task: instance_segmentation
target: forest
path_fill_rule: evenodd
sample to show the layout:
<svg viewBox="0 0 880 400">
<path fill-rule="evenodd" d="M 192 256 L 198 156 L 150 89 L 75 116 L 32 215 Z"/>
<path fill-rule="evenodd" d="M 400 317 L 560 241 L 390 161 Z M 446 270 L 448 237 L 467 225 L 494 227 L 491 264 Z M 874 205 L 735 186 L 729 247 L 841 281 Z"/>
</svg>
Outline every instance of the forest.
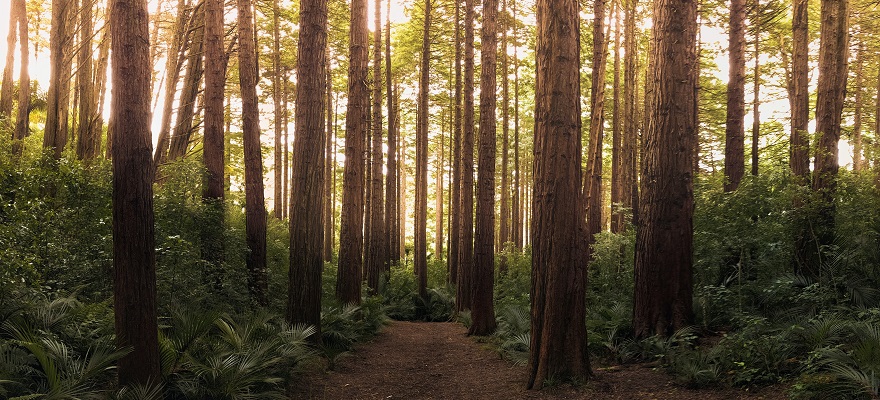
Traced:
<svg viewBox="0 0 880 400">
<path fill-rule="evenodd" d="M 346 0 L 2 0 L 0 32 L 7 32 L 0 99 L 0 398 L 19 399 L 702 398 L 880 399 L 880 4 L 875 0 Z M 464 381 L 442 382 L 447 370 Z"/>
</svg>

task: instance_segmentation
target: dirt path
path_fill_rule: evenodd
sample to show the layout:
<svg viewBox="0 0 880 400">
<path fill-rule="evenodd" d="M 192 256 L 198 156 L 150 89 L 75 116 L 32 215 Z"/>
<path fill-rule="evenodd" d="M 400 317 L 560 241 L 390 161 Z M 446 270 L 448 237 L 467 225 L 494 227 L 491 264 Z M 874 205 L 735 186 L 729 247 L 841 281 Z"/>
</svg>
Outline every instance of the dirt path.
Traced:
<svg viewBox="0 0 880 400">
<path fill-rule="evenodd" d="M 596 376 L 588 385 L 578 388 L 566 386 L 538 391 L 525 390 L 526 368 L 514 366 L 483 345 L 466 336 L 466 329 L 459 323 L 428 323 L 394 322 L 383 330 L 373 341 L 363 345 L 337 365 L 334 371 L 307 373 L 294 390 L 293 398 L 315 400 L 434 399 L 654 399 L 710 400 L 715 399 L 770 399 L 785 398 L 783 391 L 779 388 L 765 390 L 760 393 L 751 393 L 738 390 L 688 390 L 675 385 L 668 375 L 643 366 L 631 365 L 608 369 L 596 368 Z"/>
</svg>

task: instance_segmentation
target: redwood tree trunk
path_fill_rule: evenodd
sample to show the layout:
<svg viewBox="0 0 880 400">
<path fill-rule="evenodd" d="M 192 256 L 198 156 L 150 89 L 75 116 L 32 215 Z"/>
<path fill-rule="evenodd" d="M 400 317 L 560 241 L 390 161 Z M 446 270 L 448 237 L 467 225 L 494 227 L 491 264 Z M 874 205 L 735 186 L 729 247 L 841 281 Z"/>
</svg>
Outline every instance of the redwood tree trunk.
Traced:
<svg viewBox="0 0 880 400">
<path fill-rule="evenodd" d="M 580 57 L 578 11 L 578 2 L 571 0 L 537 0 L 537 60 L 534 159 L 534 187 L 532 233 L 531 330 L 530 352 L 528 366 L 528 389 L 541 389 L 548 378 L 583 381 L 591 375 L 586 338 L 585 314 L 586 266 L 588 259 L 584 202 L 581 190 L 581 141 L 579 63 Z"/>
<path fill-rule="evenodd" d="M 13 75 L 15 48 L 17 41 L 19 19 L 18 14 L 19 11 L 18 6 L 14 1 L 10 1 L 9 22 L 7 41 L 7 46 L 6 61 L 2 77 L 2 86 L 0 86 L 0 116 L 11 116 L 13 101 Z"/>
<path fill-rule="evenodd" d="M 432 0 L 425 0 L 424 7 L 424 21 L 421 53 L 416 141 L 416 165 L 415 184 L 416 188 L 414 210 L 414 269 L 417 276 L 417 283 L 419 295 L 425 299 L 427 295 L 427 208 L 428 201 L 427 197 L 428 138 L 429 111 L 428 110 L 430 59 L 430 36 Z"/>
<path fill-rule="evenodd" d="M 736 190 L 740 183 L 744 174 L 744 135 L 745 95 L 745 32 L 746 0 L 730 0 L 729 59 L 729 79 L 727 87 L 727 107 L 725 137 L 725 175 L 724 190 L 728 192 Z"/>
<path fill-rule="evenodd" d="M 636 72 L 638 68 L 638 50 L 636 24 L 636 10 L 637 0 L 626 0 L 625 20 L 624 57 L 624 100 L 623 131 L 621 163 L 621 186 L 622 194 L 621 203 L 623 207 L 631 209 L 633 218 L 629 221 L 621 221 L 622 225 L 630 222 L 635 223 L 637 213 L 638 195 L 638 166 L 639 126 L 637 108 L 637 98 L 638 76 Z"/>
<path fill-rule="evenodd" d="M 365 141 L 369 127 L 367 123 L 370 108 L 369 99 L 369 89 L 367 85 L 369 60 L 367 23 L 368 17 L 366 0 L 353 0 L 351 6 L 350 54 L 348 88 L 348 104 L 346 110 L 345 162 L 338 270 L 336 288 L 336 297 L 344 303 L 360 303 L 363 257 L 364 233 L 364 208 L 365 204 L 364 185 L 365 162 L 364 161 Z"/>
<path fill-rule="evenodd" d="M 459 254 L 461 243 L 461 198 L 462 162 L 461 158 L 462 122 L 462 70 L 461 61 L 462 57 L 461 44 L 460 2 L 455 2 L 454 31 L 455 58 L 454 65 L 454 94 L 453 127 L 452 176 L 450 194 L 450 203 L 449 254 L 448 258 L 449 274 L 449 282 L 454 285 L 458 285 L 458 274 L 460 262 Z"/>
<path fill-rule="evenodd" d="M 78 63 L 77 67 L 78 75 L 79 111 L 79 122 L 77 136 L 77 156 L 81 159 L 95 159 L 99 154 L 100 149 L 101 131 L 95 126 L 97 105 L 95 102 L 93 74 L 93 54 L 92 47 L 93 25 L 93 6 L 91 0 L 83 0 L 80 12 L 80 25 L 79 29 L 80 39 L 80 46 L 78 50 Z"/>
<path fill-rule="evenodd" d="M 622 173 L 621 164 L 623 141 L 623 134 L 621 130 L 622 126 L 620 108 L 620 66 L 621 34 L 620 5 L 618 1 L 614 6 L 615 30 L 614 64 L 613 72 L 612 148 L 611 203 L 612 204 L 611 225 L 611 231 L 614 233 L 620 233 L 626 228 L 619 207 L 625 192 L 621 183 Z"/>
<path fill-rule="evenodd" d="M 602 162 L 604 129 L 604 110 L 607 51 L 607 41 L 605 35 L 605 0 L 595 0 L 594 7 L 593 42 L 593 64 L 591 96 L 590 136 L 587 165 L 587 170 L 585 174 L 584 189 L 586 200 L 587 241 L 590 246 L 594 243 L 595 237 L 602 229 Z M 587 250 L 592 255 L 592 248 Z"/>
<path fill-rule="evenodd" d="M 390 266 L 400 262 L 400 248 L 398 244 L 400 240 L 399 225 L 400 225 L 398 188 L 398 176 L 397 171 L 398 167 L 397 156 L 398 148 L 396 126 L 396 116 L 394 108 L 394 100 L 392 95 L 390 29 L 390 17 L 386 19 L 385 42 L 385 65 L 386 105 L 388 116 L 388 146 L 386 184 L 386 207 L 385 211 L 387 235 L 386 233 L 387 257 L 386 272 L 390 272 Z M 386 4 L 386 14 L 390 16 L 391 5 L 390 0 Z"/>
<path fill-rule="evenodd" d="M 156 168 L 164 162 L 167 157 L 168 149 L 171 137 L 171 121 L 175 96 L 185 53 L 183 44 L 184 40 L 187 36 L 186 31 L 189 26 L 188 20 L 194 16 L 190 8 L 186 5 L 185 0 L 179 0 L 177 18 L 175 22 L 174 34 L 171 46 L 169 49 L 167 65 L 168 74 L 165 84 L 165 96 L 161 120 L 160 131 L 154 157 L 154 165 Z"/>
<path fill-rule="evenodd" d="M 691 71 L 696 60 L 695 47 L 697 23 L 696 2 L 691 0 L 654 0 L 654 26 L 649 77 L 653 82 L 647 130 L 645 136 L 645 152 L 641 190 L 639 225 L 635 253 L 635 288 L 633 326 L 636 337 L 647 337 L 655 334 L 667 336 L 692 322 L 693 195 L 693 177 L 692 154 L 696 131 L 694 124 L 696 78 Z"/>
<path fill-rule="evenodd" d="M 370 219 L 371 238 L 367 274 L 367 285 L 374 293 L 378 293 L 380 275 L 385 269 L 384 265 L 386 258 L 385 253 L 386 247 L 385 240 L 383 186 L 382 128 L 382 88 L 381 19 L 381 2 L 376 0 L 374 4 L 373 59 L 372 106 L 372 151 L 373 157 L 371 161 L 371 206 Z"/>
<path fill-rule="evenodd" d="M 473 0 L 465 0 L 465 9 L 464 30 L 465 34 L 464 53 L 464 103 L 462 135 L 461 188 L 461 215 L 459 261 L 456 307 L 457 311 L 467 310 L 471 309 L 471 289 L 473 272 L 474 238 L 474 130 L 474 11 Z"/>
<path fill-rule="evenodd" d="M 68 76 L 69 70 L 64 69 L 67 64 L 65 60 L 69 55 L 65 52 L 67 45 L 69 14 L 72 7 L 71 0 L 53 0 L 51 8 L 52 12 L 52 19 L 50 35 L 50 57 L 51 63 L 49 88 L 47 94 L 46 119 L 43 147 L 47 149 L 53 149 L 55 159 L 59 159 L 63 150 L 67 143 L 67 128 L 66 115 L 68 96 Z"/>
<path fill-rule="evenodd" d="M 239 78 L 242 100 L 242 122 L 245 170 L 246 214 L 246 240 L 248 249 L 246 263 L 249 275 L 249 286 L 253 302 L 261 306 L 267 306 L 268 278 L 266 268 L 267 261 L 266 257 L 267 213 L 264 199 L 263 168 L 260 139 L 259 106 L 256 89 L 257 83 L 257 66 L 252 5 L 251 0 L 238 0 L 239 64 Z"/>
<path fill-rule="evenodd" d="M 274 151 L 273 155 L 274 163 L 274 179 L 273 216 L 279 220 L 283 218 L 284 210 L 283 180 L 284 168 L 283 155 L 282 140 L 283 131 L 282 127 L 283 117 L 281 85 L 282 73 L 281 75 L 280 46 L 280 17 L 279 0 L 273 0 L 272 3 L 272 25 L 273 41 L 272 66 L 273 70 L 272 83 L 274 135 Z"/>
<path fill-rule="evenodd" d="M 489 335 L 496 329 L 496 323 L 493 300 L 494 274 L 495 190 L 496 128 L 496 65 L 497 43 L 497 0 L 483 0 L 483 14 L 481 38 L 480 117 L 479 156 L 478 175 L 474 254 L 474 272 L 472 278 L 472 297 L 471 312 L 472 322 L 467 334 L 474 335 Z"/>
<path fill-rule="evenodd" d="M 855 72 L 855 83 L 854 88 L 855 92 L 854 99 L 853 131 L 852 135 L 853 139 L 853 170 L 856 172 L 861 172 L 863 168 L 862 163 L 862 121 L 863 105 L 862 107 L 864 88 L 864 82 L 863 78 L 864 72 L 864 43 L 860 42 L 857 49 Z"/>
<path fill-rule="evenodd" d="M 113 156 L 113 216 L 114 308 L 117 348 L 130 348 L 130 352 L 120 359 L 117 368 L 120 386 L 154 384 L 161 381 L 158 337 L 156 288 L 154 220 L 152 194 L 152 144 L 150 128 L 150 80 L 147 0 L 120 0 L 113 3 L 110 17 L 112 33 L 112 67 L 113 98 L 111 109 L 114 135 Z"/>
<path fill-rule="evenodd" d="M 195 107 L 204 71 L 202 54 L 204 47 L 204 29 L 205 15 L 204 6 L 194 10 L 190 29 L 193 29 L 187 57 L 187 64 L 182 91 L 180 98 L 176 120 L 172 134 L 168 157 L 170 161 L 176 160 L 185 156 L 187 151 L 193 129 L 193 122 L 195 111 Z"/>
<path fill-rule="evenodd" d="M 294 152 L 290 202 L 290 260 L 288 288 L 287 321 L 294 323 L 305 323 L 315 326 L 318 330 L 313 340 L 320 340 L 322 245 L 323 236 L 320 211 L 323 189 L 323 168 L 315 168 L 322 165 L 324 140 L 324 96 L 327 62 L 326 58 L 328 5 L 327 0 L 300 0 L 300 28 L 297 54 L 298 58 L 295 113 Z M 354 282 L 360 286 L 360 279 Z"/>
<path fill-rule="evenodd" d="M 509 18 L 507 6 L 507 0 L 503 0 L 500 25 L 501 35 L 500 63 L 502 84 L 502 116 L 501 120 L 502 124 L 501 174 L 500 197 L 500 206 L 499 241 L 502 250 L 505 243 L 511 241 L 510 228 L 511 211 L 510 202 L 510 182 L 508 174 L 509 154 L 509 75 L 507 50 L 508 46 L 508 34 Z M 507 268 L 506 258 L 501 257 L 499 269 L 503 271 Z"/>
<path fill-rule="evenodd" d="M 810 149 L 808 129 L 809 119 L 809 63 L 808 0 L 793 0 L 793 16 L 792 23 L 793 39 L 792 62 L 792 77 L 794 98 L 790 99 L 791 109 L 791 138 L 790 142 L 791 150 L 790 166 L 794 175 L 799 178 L 800 184 L 808 186 L 810 175 Z"/>
<path fill-rule="evenodd" d="M 225 56 L 223 52 L 224 24 L 224 4 L 222 0 L 205 0 L 204 32 L 205 60 L 204 119 L 203 158 L 205 169 L 203 180 L 202 197 L 206 207 L 206 220 L 202 227 L 202 257 L 206 262 L 208 268 L 206 276 L 214 286 L 218 292 L 223 283 L 223 273 L 225 216 L 224 193 L 224 148 L 225 144 L 224 131 L 224 95 L 226 64 Z"/>
<path fill-rule="evenodd" d="M 806 247 L 812 252 L 825 246 L 833 244 L 835 237 L 835 198 L 837 186 L 838 164 L 838 147 L 841 131 L 841 119 L 845 98 L 847 75 L 847 65 L 849 50 L 848 17 L 848 0 L 822 0 L 821 5 L 821 38 L 819 54 L 819 69 L 816 114 L 816 123 L 817 143 L 814 164 L 815 168 L 812 189 L 819 194 L 816 220 L 813 225 L 816 229 L 814 243 Z M 820 252 L 816 254 L 808 253 L 807 264 L 802 272 L 815 278 L 819 275 L 822 256 Z"/>
<path fill-rule="evenodd" d="M 13 4 L 18 8 L 18 15 L 19 19 L 18 23 L 20 42 L 20 55 L 21 59 L 19 83 L 19 99 L 17 116 L 15 129 L 13 133 L 13 154 L 17 156 L 21 154 L 22 148 L 21 140 L 25 138 L 29 133 L 30 97 L 29 54 L 28 23 L 25 0 L 13 0 Z"/>
</svg>

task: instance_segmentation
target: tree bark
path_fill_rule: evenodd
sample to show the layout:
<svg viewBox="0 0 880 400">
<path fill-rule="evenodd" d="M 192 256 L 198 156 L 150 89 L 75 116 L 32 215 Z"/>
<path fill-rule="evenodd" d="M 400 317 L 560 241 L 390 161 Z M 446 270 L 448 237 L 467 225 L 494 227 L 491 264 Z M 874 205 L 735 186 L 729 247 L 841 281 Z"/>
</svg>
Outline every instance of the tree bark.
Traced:
<svg viewBox="0 0 880 400">
<path fill-rule="evenodd" d="M 461 165 L 462 169 L 461 188 L 461 216 L 458 280 L 456 302 L 456 311 L 470 310 L 471 306 L 471 290 L 474 265 L 474 131 L 474 16 L 474 0 L 465 0 L 465 7 L 464 30 L 465 34 L 464 53 L 464 102 L 462 136 L 462 158 Z"/>
<path fill-rule="evenodd" d="M 454 43 L 455 49 L 454 72 L 454 95 L 453 126 L 452 177 L 450 195 L 450 224 L 449 233 L 450 237 L 448 262 L 449 268 L 449 282 L 454 285 L 458 285 L 458 272 L 460 267 L 461 223 L 462 218 L 461 211 L 462 151 L 462 68 L 461 17 L 461 2 L 455 2 L 454 23 Z"/>
<path fill-rule="evenodd" d="M 300 0 L 299 40 L 297 51 L 298 56 L 295 113 L 294 152 L 290 202 L 290 258 L 287 315 L 287 320 L 292 323 L 305 323 L 316 327 L 318 331 L 313 337 L 315 341 L 320 341 L 320 333 L 322 251 L 322 237 L 321 212 L 314 212 L 320 209 L 323 186 L 323 169 L 315 166 L 322 166 L 324 139 L 324 107 L 323 94 L 327 84 L 325 70 L 327 66 L 326 53 L 328 30 L 328 0 Z M 360 279 L 353 281 L 358 286 L 357 297 L 353 300 L 358 303 Z M 365 5 L 361 8 L 366 18 Z"/>
<path fill-rule="evenodd" d="M 239 72 L 239 80 L 242 99 L 242 122 L 245 169 L 245 187 L 246 241 L 248 249 L 246 263 L 249 275 L 249 287 L 253 302 L 258 305 L 264 307 L 268 304 L 268 284 L 266 251 L 267 215 L 264 197 L 263 174 L 263 166 L 260 141 L 259 104 L 256 88 L 257 84 L 257 69 L 255 33 L 251 0 L 238 0 Z"/>
<path fill-rule="evenodd" d="M 751 150 L 752 148 L 751 161 L 751 174 L 756 177 L 759 172 L 759 168 L 758 164 L 759 160 L 760 117 L 760 67 L 759 58 L 760 54 L 759 50 L 760 38 L 760 32 L 756 27 L 755 31 L 754 56 L 753 102 L 752 103 L 753 118 Z"/>
<path fill-rule="evenodd" d="M 21 59 L 19 83 L 19 95 L 18 106 L 15 129 L 13 133 L 13 138 L 12 151 L 15 156 L 20 156 L 22 152 L 22 141 L 29 133 L 30 99 L 29 51 L 28 23 L 26 5 L 25 0 L 13 0 L 13 4 L 18 8 L 18 23 L 20 42 L 20 57 Z"/>
<path fill-rule="evenodd" d="M 620 233 L 626 229 L 620 207 L 623 197 L 626 192 L 621 184 L 622 172 L 621 164 L 623 141 L 622 125 L 620 109 L 620 77 L 621 61 L 620 57 L 621 43 L 621 0 L 617 0 L 614 8 L 615 28 L 615 41 L 614 54 L 612 128 L 612 163 L 611 186 L 611 202 L 612 206 L 611 219 L 611 232 Z"/>
<path fill-rule="evenodd" d="M 424 0 L 424 19 L 421 54 L 418 100 L 417 131 L 416 136 L 416 160 L 414 219 L 414 268 L 417 278 L 418 293 L 423 298 L 427 297 L 427 193 L 428 137 L 429 113 L 428 109 L 430 61 L 430 39 L 431 13 L 432 5 L 431 0 Z"/>
<path fill-rule="evenodd" d="M 10 117 L 12 112 L 13 102 L 13 73 L 15 52 L 15 48 L 17 41 L 19 17 L 19 7 L 14 1 L 10 1 L 9 22 L 7 41 L 7 46 L 6 61 L 2 77 L 2 86 L 0 86 L 0 116 Z"/>
<path fill-rule="evenodd" d="M 497 0 L 483 0 L 483 14 L 481 34 L 480 120 L 479 155 L 474 254 L 474 270 L 472 278 L 471 313 L 472 322 L 467 334 L 483 336 L 491 334 L 496 328 L 496 323 L 493 300 L 494 276 L 495 192 L 496 130 L 496 65 L 497 43 Z"/>
<path fill-rule="evenodd" d="M 744 143 L 745 89 L 745 19 L 746 9 L 745 0 L 730 0 L 730 8 L 729 61 L 729 79 L 727 87 L 727 107 L 725 137 L 725 175 L 724 190 L 728 192 L 736 190 L 741 182 L 744 172 Z"/>
<path fill-rule="evenodd" d="M 586 338 L 585 314 L 586 266 L 588 259 L 584 202 L 584 195 L 581 190 L 581 138 L 579 64 L 580 57 L 578 3 L 571 0 L 539 0 L 537 4 L 536 89 L 534 160 L 534 211 L 532 248 L 531 315 L 531 334 L 527 388 L 540 390 L 548 378 L 583 381 L 591 375 Z"/>
<path fill-rule="evenodd" d="M 385 78 L 388 120 L 388 146 L 386 184 L 386 207 L 385 211 L 387 235 L 386 233 L 387 247 L 386 273 L 390 271 L 390 265 L 399 263 L 401 253 L 398 244 L 400 240 L 400 226 L 398 186 L 398 164 L 397 159 L 398 143 L 396 127 L 396 114 L 394 108 L 394 100 L 392 94 L 392 85 L 390 19 L 391 1 L 386 2 L 386 14 L 390 17 L 386 17 L 385 42 L 385 67 L 386 71 Z"/>
<path fill-rule="evenodd" d="M 195 16 L 184 0 L 179 0 L 177 17 L 175 22 L 174 35 L 168 53 L 167 69 L 168 73 L 165 83 L 165 94 L 160 129 L 154 159 L 154 166 L 157 168 L 166 160 L 171 137 L 171 120 L 174 107 L 174 100 L 180 78 L 180 74 L 185 55 L 184 40 L 187 36 L 186 32 L 190 24 L 190 19 Z"/>
<path fill-rule="evenodd" d="M 508 57 L 507 53 L 508 47 L 508 32 L 509 20 L 507 0 L 503 0 L 500 23 L 501 35 L 500 64 L 502 84 L 502 112 L 502 134 L 500 203 L 499 243 L 502 250 L 505 243 L 511 241 L 510 226 L 511 215 L 510 198 L 510 182 L 508 174 L 509 154 L 509 80 Z M 502 272 L 507 269 L 506 257 L 501 257 L 499 268 Z"/>
<path fill-rule="evenodd" d="M 328 262 L 332 262 L 333 240 L 333 227 L 334 193 L 335 188 L 331 186 L 331 178 L 334 174 L 335 160 L 335 154 L 333 124 L 334 111 L 333 104 L 332 72 L 330 66 L 330 47 L 328 43 L 325 57 L 327 61 L 326 73 L 326 113 L 325 141 L 324 148 L 324 187 L 322 211 L 324 228 L 323 237 L 323 261 Z"/>
<path fill-rule="evenodd" d="M 863 169 L 862 162 L 862 150 L 863 146 L 862 139 L 862 117 L 863 109 L 862 104 L 863 100 L 864 72 L 864 43 L 860 42 L 857 47 L 855 72 L 853 124 L 853 131 L 852 135 L 853 143 L 853 155 L 852 160 L 854 172 L 860 173 Z"/>
<path fill-rule="evenodd" d="M 792 23 L 793 39 L 792 62 L 792 77 L 794 98 L 790 99 L 791 107 L 791 138 L 790 142 L 791 150 L 790 166 L 794 175 L 798 177 L 800 185 L 808 185 L 810 178 L 810 147 L 808 130 L 809 118 L 809 64 L 808 0 L 793 0 L 793 16 Z"/>
<path fill-rule="evenodd" d="M 695 47 L 697 25 L 696 2 L 691 0 L 654 0 L 654 29 L 652 43 L 650 77 L 653 81 L 645 143 L 645 153 L 640 203 L 640 224 L 637 234 L 635 254 L 635 289 L 633 324 L 636 337 L 656 335 L 668 336 L 692 321 L 693 195 L 693 179 L 692 154 L 696 131 L 694 124 L 696 78 L 692 72 L 696 61 Z"/>
<path fill-rule="evenodd" d="M 621 202 L 623 207 L 631 210 L 632 216 L 630 221 L 621 221 L 621 224 L 636 223 L 639 193 L 638 175 L 639 123 L 637 103 L 638 74 L 636 73 L 639 63 L 637 54 L 638 50 L 636 20 L 636 12 L 637 0 L 626 0 L 625 16 L 624 61 L 624 108 L 623 125 L 624 135 L 622 146 L 622 155 L 621 159 L 622 169 L 621 185 L 623 190 Z"/>
<path fill-rule="evenodd" d="M 69 81 L 69 71 L 68 64 L 65 60 L 69 57 L 68 40 L 69 30 L 67 25 L 70 20 L 69 15 L 71 11 L 71 0 L 52 0 L 52 24 L 50 32 L 50 59 L 51 65 L 47 98 L 46 117 L 43 147 L 47 149 L 53 149 L 54 159 L 60 159 L 63 150 L 67 143 L 67 108 Z"/>
<path fill-rule="evenodd" d="M 92 38 L 93 34 L 93 6 L 91 0 L 83 0 L 80 12 L 80 43 L 77 69 L 78 73 L 79 113 L 79 122 L 77 136 L 77 156 L 81 159 L 89 160 L 98 157 L 100 150 L 101 130 L 95 126 L 97 105 L 94 91 Z"/>
<path fill-rule="evenodd" d="M 192 32 L 187 57 L 187 67 L 184 79 L 184 84 L 180 98 L 176 120 L 172 134 L 168 157 L 169 162 L 185 157 L 190 141 L 191 134 L 194 129 L 193 123 L 196 104 L 204 71 L 203 63 L 205 8 L 197 5 L 193 12 L 190 26 L 187 30 Z M 206 4 L 202 1 L 201 5 Z"/>
<path fill-rule="evenodd" d="M 385 239 L 383 188 L 383 178 L 382 133 L 382 78 L 381 2 L 376 0 L 374 4 L 373 59 L 372 103 L 372 152 L 373 156 L 371 162 L 371 201 L 370 224 L 371 234 L 370 249 L 367 272 L 367 284 L 374 294 L 378 293 L 380 274 L 385 271 L 386 249 Z"/>
<path fill-rule="evenodd" d="M 814 250 L 833 244 L 836 235 L 835 224 L 835 198 L 837 186 L 838 164 L 838 146 L 841 130 L 841 118 L 844 104 L 847 77 L 848 45 L 848 0 L 822 0 L 821 5 L 821 37 L 819 53 L 819 70 L 817 94 L 816 119 L 817 142 L 814 165 L 815 169 L 812 186 L 813 190 L 819 194 L 816 219 L 813 224 L 816 232 L 814 242 L 806 247 L 812 252 L 807 254 L 807 263 L 801 272 L 808 276 L 818 277 L 822 260 L 821 250 L 811 255 Z"/>
<path fill-rule="evenodd" d="M 287 150 L 282 148 L 282 137 L 283 133 L 282 124 L 284 110 L 282 110 L 281 98 L 281 86 L 280 29 L 280 16 L 279 0 L 272 0 L 272 32 L 273 36 L 272 49 L 272 66 L 273 70 L 272 83 L 274 135 L 274 150 L 273 154 L 274 164 L 274 177 L 273 216 L 279 220 L 283 218 L 285 205 L 284 204 L 283 177 L 285 165 L 284 166 L 283 153 Z"/>
<path fill-rule="evenodd" d="M 114 308 L 117 348 L 131 348 L 130 352 L 119 360 L 117 369 L 120 386 L 154 384 L 161 381 L 157 318 L 154 221 L 152 193 L 152 144 L 150 128 L 150 83 L 148 13 L 147 0 L 120 0 L 113 3 L 110 18 L 112 41 L 112 67 L 113 97 L 111 109 L 114 135 L 113 156 L 113 222 Z"/>
<path fill-rule="evenodd" d="M 340 244 L 336 294 L 337 298 L 344 303 L 360 303 L 363 258 L 365 197 L 364 192 L 365 142 L 369 128 L 367 124 L 369 108 L 369 89 L 367 85 L 369 60 L 367 23 L 368 17 L 366 0 L 353 0 L 351 7 L 350 54 L 348 88 L 348 104 L 346 110 L 345 168 L 343 187 L 343 201 L 340 234 Z"/>
<path fill-rule="evenodd" d="M 607 55 L 607 42 L 605 34 L 605 0 L 594 0 L 593 46 L 593 64 L 591 82 L 590 136 L 587 165 L 587 170 L 585 174 L 584 189 L 586 200 L 587 241 L 590 247 L 595 241 L 595 237 L 602 229 L 602 181 L 604 122 L 604 112 L 605 90 Z M 591 258 L 592 252 L 591 246 L 588 250 Z"/>
</svg>

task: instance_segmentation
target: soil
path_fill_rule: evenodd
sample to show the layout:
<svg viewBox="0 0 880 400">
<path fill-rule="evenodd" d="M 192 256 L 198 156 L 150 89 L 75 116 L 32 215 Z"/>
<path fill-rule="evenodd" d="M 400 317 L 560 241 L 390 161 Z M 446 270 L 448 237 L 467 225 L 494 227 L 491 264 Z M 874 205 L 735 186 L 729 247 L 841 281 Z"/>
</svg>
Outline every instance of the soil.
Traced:
<svg viewBox="0 0 880 400">
<path fill-rule="evenodd" d="M 298 378 L 292 393 L 292 399 L 325 400 L 427 399 L 640 399 L 722 400 L 735 399 L 786 399 L 784 387 L 768 387 L 755 392 L 738 389 L 688 389 L 676 384 L 671 376 L 652 366 L 645 364 L 635 364 L 608 366 L 594 366 L 594 377 L 585 385 L 576 387 L 564 385 L 537 391 L 525 390 L 526 367 L 514 365 L 503 359 L 488 345 L 466 335 L 466 330 L 460 323 L 435 323 L 393 322 L 371 341 L 364 344 L 338 362 L 333 370 L 325 369 L 326 365 L 315 366 Z"/>
</svg>

